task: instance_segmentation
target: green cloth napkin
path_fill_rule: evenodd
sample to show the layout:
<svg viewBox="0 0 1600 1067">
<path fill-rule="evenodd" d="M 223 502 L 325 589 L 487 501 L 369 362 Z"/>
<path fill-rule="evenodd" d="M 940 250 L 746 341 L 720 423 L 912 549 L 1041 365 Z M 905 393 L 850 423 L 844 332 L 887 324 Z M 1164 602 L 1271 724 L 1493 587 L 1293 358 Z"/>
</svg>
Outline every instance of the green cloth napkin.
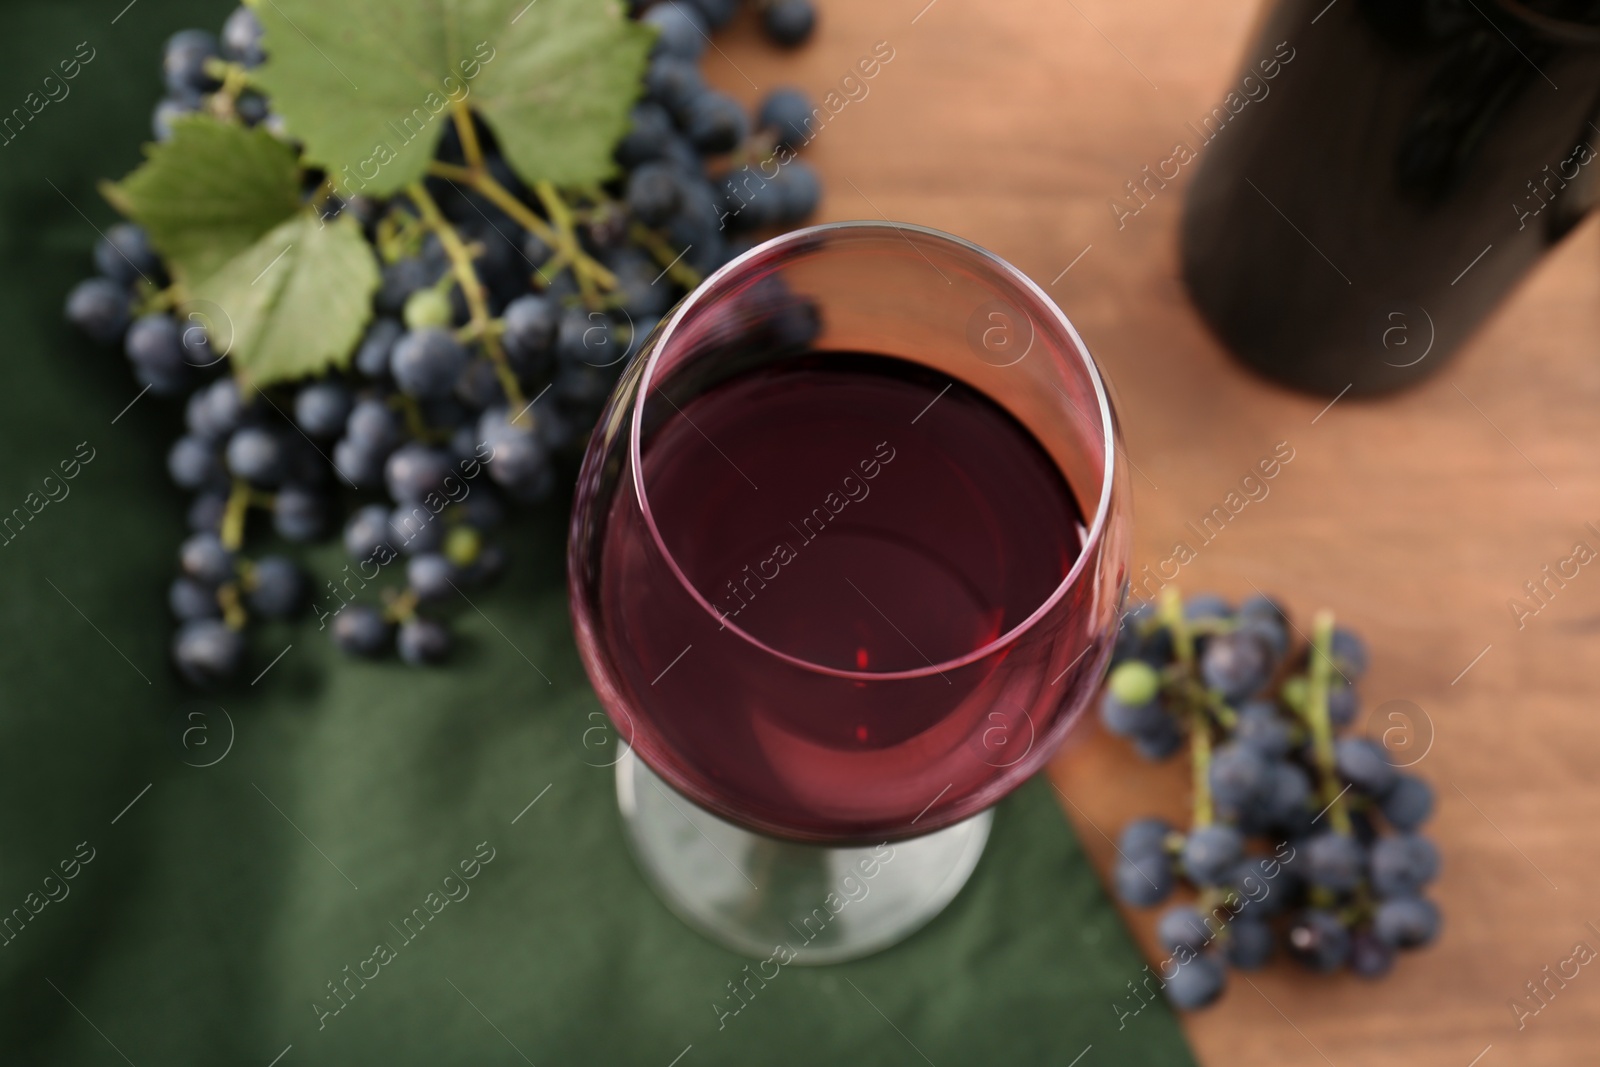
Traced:
<svg viewBox="0 0 1600 1067">
<path fill-rule="evenodd" d="M 458 656 L 440 671 L 346 662 L 311 620 L 257 631 L 246 683 L 212 698 L 183 689 L 168 668 L 166 598 L 185 502 L 164 476 L 164 452 L 180 430 L 178 404 L 138 394 L 122 356 L 78 340 L 59 320 L 64 293 L 87 270 L 94 230 L 112 219 L 94 184 L 134 165 L 157 91 L 160 42 L 183 25 L 220 26 L 228 7 L 189 0 L 63 0 L 9 9 L 0 45 L 0 116 L 24 104 L 61 60 L 93 50 L 64 97 L 47 104 L 0 152 L 0 516 L 29 510 L 0 540 L 0 910 L 0 1061 L 9 1064 L 682 1064 L 1191 1064 L 1173 1017 L 1159 1005 L 1119 1020 L 1143 966 L 1044 783 L 1035 781 L 1001 806 L 987 856 L 954 906 L 905 944 L 862 962 L 823 969 L 789 968 L 720 1028 L 714 1007 L 746 963 L 685 929 L 645 887 L 623 844 L 603 734 L 568 628 L 559 507 L 507 533 L 515 562 L 501 586 L 457 607 Z M 330 546 L 309 557 L 319 581 L 334 577 L 343 561 Z"/>
</svg>

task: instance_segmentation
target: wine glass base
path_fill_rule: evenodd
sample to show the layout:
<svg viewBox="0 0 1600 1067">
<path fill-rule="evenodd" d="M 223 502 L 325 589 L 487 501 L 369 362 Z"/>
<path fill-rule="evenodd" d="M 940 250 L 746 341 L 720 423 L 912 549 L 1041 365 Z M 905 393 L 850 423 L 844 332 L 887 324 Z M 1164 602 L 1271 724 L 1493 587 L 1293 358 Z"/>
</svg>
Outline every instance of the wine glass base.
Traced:
<svg viewBox="0 0 1600 1067">
<path fill-rule="evenodd" d="M 628 749 L 616 765 L 616 792 L 631 848 L 648 881 L 671 910 L 700 933 L 737 953 L 778 963 L 829 964 L 860 958 L 895 944 L 926 924 L 955 897 L 975 868 L 988 839 L 993 817 L 989 811 L 922 837 L 875 846 L 839 848 L 785 841 L 748 831 L 702 809 L 672 789 Z"/>
</svg>

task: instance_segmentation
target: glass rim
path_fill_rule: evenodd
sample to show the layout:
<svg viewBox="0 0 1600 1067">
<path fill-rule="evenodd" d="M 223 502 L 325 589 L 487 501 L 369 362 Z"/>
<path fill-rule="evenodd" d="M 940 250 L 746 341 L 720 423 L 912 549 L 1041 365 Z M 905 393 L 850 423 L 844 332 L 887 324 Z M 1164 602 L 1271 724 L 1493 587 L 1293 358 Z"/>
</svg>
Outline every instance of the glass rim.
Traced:
<svg viewBox="0 0 1600 1067">
<path fill-rule="evenodd" d="M 648 353 L 633 406 L 628 447 L 635 498 L 656 549 L 677 580 L 699 606 L 740 639 L 783 662 L 809 672 L 856 681 L 890 681 L 939 676 L 980 661 L 1015 643 L 1044 618 L 1082 577 L 1105 535 L 1116 474 L 1116 448 L 1114 414 L 1105 382 L 1088 349 L 1066 314 L 1033 280 L 1003 258 L 964 238 L 930 227 L 884 220 L 846 220 L 813 225 L 790 231 L 751 248 L 713 272 L 678 305 L 663 324 Z M 778 650 L 737 625 L 726 613 L 718 611 L 687 577 L 661 535 L 644 485 L 641 436 L 645 404 L 660 360 L 682 323 L 722 281 L 741 272 L 753 258 L 823 237 L 846 232 L 904 236 L 908 232 L 977 257 L 1014 286 L 1032 295 L 1065 331 L 1094 390 L 1104 444 L 1104 465 L 1100 495 L 1080 552 L 1066 576 L 1030 614 L 1008 630 L 962 656 L 913 669 L 880 672 L 829 667 Z M 1063 396 L 1067 408 L 1079 412 L 1069 397 Z"/>
</svg>

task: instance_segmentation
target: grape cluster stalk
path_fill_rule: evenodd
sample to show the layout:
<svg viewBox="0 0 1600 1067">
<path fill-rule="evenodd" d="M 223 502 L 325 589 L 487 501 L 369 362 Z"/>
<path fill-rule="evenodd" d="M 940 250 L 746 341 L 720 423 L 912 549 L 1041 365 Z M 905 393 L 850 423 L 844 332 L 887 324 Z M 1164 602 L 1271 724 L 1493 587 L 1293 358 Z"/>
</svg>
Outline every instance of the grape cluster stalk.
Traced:
<svg viewBox="0 0 1600 1067">
<path fill-rule="evenodd" d="M 1437 938 L 1441 915 L 1423 891 L 1437 876 L 1441 859 L 1433 843 L 1418 832 L 1433 810 L 1433 791 L 1425 780 L 1398 767 L 1382 743 L 1348 733 L 1359 712 L 1356 684 L 1369 667 L 1366 644 L 1322 611 L 1305 638 L 1274 599 L 1256 595 L 1235 608 L 1218 596 L 1200 594 L 1185 601 L 1170 587 L 1158 604 L 1142 604 L 1124 616 L 1099 710 L 1102 724 L 1153 762 L 1178 756 L 1187 745 L 1192 771 L 1192 819 L 1185 830 L 1154 816 L 1133 821 L 1121 831 L 1113 877 L 1115 893 L 1128 906 L 1159 906 L 1186 885 L 1195 899 L 1169 906 L 1157 919 L 1156 934 L 1166 958 L 1160 972 L 1162 988 L 1173 1006 L 1190 1011 L 1212 1004 L 1225 990 L 1228 967 L 1247 972 L 1265 966 L 1279 949 L 1312 972 L 1347 970 L 1372 979 L 1390 971 L 1397 952 L 1425 946 Z"/>
<path fill-rule="evenodd" d="M 504 569 L 507 552 L 494 538 L 510 508 L 556 505 L 613 384 L 672 305 L 711 272 L 751 247 L 761 232 L 797 224 L 815 212 L 822 190 L 815 170 L 793 157 L 813 125 L 814 107 L 798 89 L 776 89 L 763 98 L 753 120 L 734 99 L 706 84 L 697 65 L 713 34 L 735 15 L 739 0 L 670 0 L 629 6 L 657 34 L 629 131 L 615 147 L 616 178 L 576 189 L 520 180 L 498 150 L 492 130 L 460 102 L 425 176 L 386 201 L 339 193 L 321 171 L 305 167 L 302 197 L 327 220 L 350 212 L 382 265 L 370 323 L 345 369 L 286 385 L 257 386 L 229 360 L 216 316 L 184 314 L 185 294 L 143 229 L 131 222 L 110 226 L 93 252 L 97 275 L 74 287 L 66 306 L 67 319 L 100 343 L 123 346 L 137 383 L 155 395 L 185 399 L 185 431 L 168 452 L 169 476 L 192 497 L 168 604 L 178 623 L 171 656 L 183 679 L 203 687 L 234 680 L 245 671 L 250 621 L 296 617 L 311 609 L 339 647 L 352 655 L 437 664 L 452 650 L 445 609 Z M 170 37 L 162 59 L 166 94 L 151 116 L 157 142 L 172 138 L 174 122 L 194 113 L 265 130 L 292 145 L 292 136 L 249 74 L 267 59 L 261 24 L 251 6 L 231 13 L 220 34 L 189 28 Z M 758 17 L 773 43 L 792 48 L 810 37 L 816 18 L 809 0 L 762 0 Z M 352 562 L 320 589 L 282 544 L 322 541 L 339 533 Z"/>
</svg>

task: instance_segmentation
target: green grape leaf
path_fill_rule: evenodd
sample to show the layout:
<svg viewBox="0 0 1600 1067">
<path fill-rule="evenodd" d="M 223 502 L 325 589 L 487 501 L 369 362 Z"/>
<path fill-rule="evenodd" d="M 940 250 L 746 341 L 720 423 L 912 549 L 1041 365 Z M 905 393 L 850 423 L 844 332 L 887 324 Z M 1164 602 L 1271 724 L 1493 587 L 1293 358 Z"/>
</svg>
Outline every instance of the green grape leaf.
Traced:
<svg viewBox="0 0 1600 1067">
<path fill-rule="evenodd" d="M 387 197 L 423 175 L 456 103 L 466 104 L 489 124 L 513 169 L 526 181 L 548 180 L 564 186 L 598 181 L 615 173 L 612 150 L 625 131 L 655 32 L 626 17 L 616 0 L 343 0 L 273 0 L 256 8 L 264 27 L 268 62 L 251 74 L 313 162 L 324 166 L 339 191 Z"/>
<path fill-rule="evenodd" d="M 175 120 L 172 140 L 147 147 L 147 160 L 119 183 L 103 185 L 103 193 L 118 210 L 141 225 L 179 279 L 186 281 L 206 277 L 300 209 L 300 172 L 295 150 L 266 132 L 196 114 Z"/>
<path fill-rule="evenodd" d="M 371 299 L 380 282 L 379 267 L 358 223 L 348 214 L 326 222 L 310 211 L 302 211 L 236 255 L 215 273 L 191 285 L 183 309 L 191 321 L 205 325 L 215 355 L 228 355 L 243 380 L 257 387 L 347 365 L 371 313 Z"/>
</svg>

